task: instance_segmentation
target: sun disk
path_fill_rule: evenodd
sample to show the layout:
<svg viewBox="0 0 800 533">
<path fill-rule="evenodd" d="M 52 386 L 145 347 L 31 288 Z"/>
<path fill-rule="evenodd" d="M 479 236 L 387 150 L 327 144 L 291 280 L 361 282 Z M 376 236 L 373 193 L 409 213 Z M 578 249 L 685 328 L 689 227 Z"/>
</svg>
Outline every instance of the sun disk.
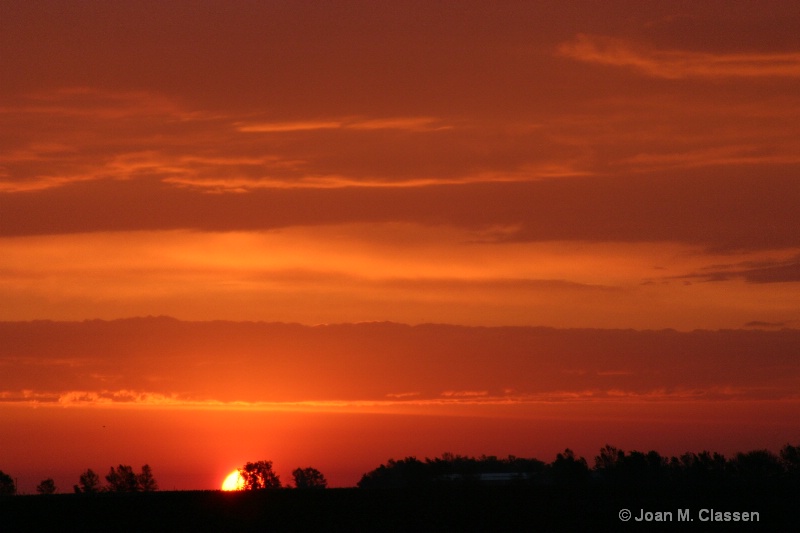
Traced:
<svg viewBox="0 0 800 533">
<path fill-rule="evenodd" d="M 228 475 L 223 482 L 221 487 L 223 491 L 229 491 L 242 490 L 244 486 L 244 480 L 237 469 Z"/>
</svg>

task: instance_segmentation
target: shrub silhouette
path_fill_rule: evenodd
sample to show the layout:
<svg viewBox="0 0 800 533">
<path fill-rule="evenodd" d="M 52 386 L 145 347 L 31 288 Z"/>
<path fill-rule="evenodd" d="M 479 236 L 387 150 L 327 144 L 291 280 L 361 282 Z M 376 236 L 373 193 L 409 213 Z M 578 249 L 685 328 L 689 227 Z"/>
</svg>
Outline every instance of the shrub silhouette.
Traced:
<svg viewBox="0 0 800 533">
<path fill-rule="evenodd" d="M 53 478 L 47 478 L 39 483 L 36 488 L 36 492 L 43 495 L 53 494 L 56 492 L 56 488 Z"/>
<path fill-rule="evenodd" d="M 5 495 L 12 495 L 16 493 L 16 489 L 14 481 L 10 476 L 6 474 L 2 471 L 0 471 L 0 496 Z"/>
<path fill-rule="evenodd" d="M 295 488 L 300 489 L 323 489 L 327 487 L 327 481 L 322 473 L 318 470 L 311 467 L 305 468 L 297 468 L 292 473 L 294 480 Z"/>
</svg>

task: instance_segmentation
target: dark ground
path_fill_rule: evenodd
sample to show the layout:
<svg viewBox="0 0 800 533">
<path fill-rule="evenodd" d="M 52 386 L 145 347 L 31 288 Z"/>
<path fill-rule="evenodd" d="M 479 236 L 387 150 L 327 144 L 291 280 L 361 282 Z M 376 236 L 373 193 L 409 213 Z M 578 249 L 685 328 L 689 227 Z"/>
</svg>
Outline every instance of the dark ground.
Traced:
<svg viewBox="0 0 800 533">
<path fill-rule="evenodd" d="M 0 498 L 0 531 L 374 531 L 389 532 L 410 531 L 688 531 L 800 531 L 800 494 L 795 486 L 771 486 L 705 489 L 696 487 L 679 491 L 662 488 L 608 488 L 587 485 L 578 487 L 486 486 L 410 489 L 374 489 L 276 490 L 228 493 L 217 491 L 189 491 L 142 493 L 69 494 L 12 496 Z M 756 511 L 760 513 L 760 522 L 700 522 L 698 512 L 705 508 L 726 511 Z M 673 511 L 673 521 L 666 523 L 622 522 L 617 514 L 625 507 L 638 517 L 640 511 Z M 690 509 L 691 522 L 677 522 L 677 509 Z"/>
</svg>

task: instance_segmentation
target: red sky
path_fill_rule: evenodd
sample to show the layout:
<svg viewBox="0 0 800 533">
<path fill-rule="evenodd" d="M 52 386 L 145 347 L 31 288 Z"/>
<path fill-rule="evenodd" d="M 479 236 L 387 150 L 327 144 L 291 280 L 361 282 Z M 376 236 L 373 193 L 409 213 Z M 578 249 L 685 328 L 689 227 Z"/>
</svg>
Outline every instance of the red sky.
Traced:
<svg viewBox="0 0 800 533">
<path fill-rule="evenodd" d="M 165 488 L 209 488 L 244 461 L 274 458 L 287 479 L 292 468 L 312 463 L 345 486 L 390 456 L 454 453 L 537 454 L 544 460 L 569 445 L 589 456 L 608 441 L 621 447 L 729 450 L 781 446 L 800 437 L 793 427 L 765 413 L 797 413 L 797 330 L 800 326 L 800 182 L 800 15 L 794 2 L 427 2 L 11 2 L 0 5 L 0 320 L 5 321 L 0 359 L 0 412 L 17 438 L 0 440 L 0 469 L 19 478 L 24 491 L 51 474 L 65 491 L 88 466 L 104 473 L 111 464 L 150 462 Z M 212 349 L 141 322 L 106 322 L 108 339 L 80 321 L 163 315 L 177 318 L 198 337 L 221 335 L 210 321 L 298 323 L 307 326 L 390 321 L 400 324 L 451 324 L 470 328 L 432 329 L 426 342 L 385 330 L 376 345 L 363 327 L 345 328 L 323 343 L 325 329 L 281 333 L 282 350 L 208 341 Z M 91 433 L 111 411 L 126 423 L 114 438 Z M 558 341 L 544 349 L 539 332 L 506 326 L 558 328 Z M 707 436 L 665 414 L 670 411 L 706 421 Z M 235 378 L 262 368 L 269 386 Z M 154 439 L 127 441 L 147 421 Z M 291 344 L 292 333 L 316 346 L 310 353 Z M 262 428 L 243 442 L 236 432 Z M 618 343 L 634 343 L 636 350 L 618 352 Z M 721 427 L 707 421 L 727 412 Z M 62 327 L 33 320 L 70 321 Z"/>
</svg>

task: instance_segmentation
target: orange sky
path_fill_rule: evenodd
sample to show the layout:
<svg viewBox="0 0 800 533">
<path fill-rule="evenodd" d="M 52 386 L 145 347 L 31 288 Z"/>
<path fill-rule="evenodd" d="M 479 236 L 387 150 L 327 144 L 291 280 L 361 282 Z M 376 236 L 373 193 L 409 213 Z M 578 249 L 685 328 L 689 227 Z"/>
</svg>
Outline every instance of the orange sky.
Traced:
<svg viewBox="0 0 800 533">
<path fill-rule="evenodd" d="M 735 330 L 800 328 L 800 182 L 800 15 L 794 2 L 472 2 L 334 2 L 11 2 L 0 5 L 0 321 L 115 319 L 162 314 L 186 321 L 266 321 L 310 325 L 387 321 L 415 325 L 507 326 L 652 330 Z M 74 339 L 35 349 L 20 340 L 0 353 L 0 396 L 16 431 L 35 439 L 50 425 L 71 433 L 53 412 L 94 421 L 110 402 L 133 418 L 158 403 L 153 429 L 167 441 L 173 415 L 190 425 L 214 403 L 247 402 L 246 417 L 298 401 L 318 402 L 281 419 L 282 450 L 294 447 L 290 427 L 317 428 L 334 441 L 348 433 L 325 427 L 325 417 L 371 416 L 363 446 L 378 459 L 414 453 L 553 453 L 573 444 L 510 426 L 487 426 L 486 448 L 457 421 L 500 413 L 499 405 L 452 396 L 447 409 L 436 403 L 446 391 L 490 392 L 489 396 L 528 395 L 615 390 L 631 410 L 645 400 L 695 402 L 697 390 L 719 402 L 753 403 L 743 430 L 675 440 L 675 447 L 780 446 L 800 436 L 791 430 L 767 432 L 758 423 L 772 401 L 793 412 L 797 368 L 784 366 L 799 345 L 791 334 L 777 345 L 771 336 L 719 379 L 708 379 L 712 363 L 697 363 L 705 374 L 697 383 L 668 365 L 691 365 L 680 347 L 662 351 L 660 340 L 644 340 L 639 353 L 660 352 L 659 362 L 622 359 L 620 368 L 593 366 L 604 354 L 573 330 L 574 366 L 596 376 L 631 365 L 633 377 L 610 386 L 557 370 L 543 383 L 533 365 L 518 376 L 488 372 L 466 373 L 451 386 L 420 375 L 426 364 L 383 367 L 381 349 L 358 355 L 384 371 L 371 377 L 320 361 L 337 351 L 323 343 L 314 357 L 286 348 L 281 357 L 301 361 L 276 372 L 271 389 L 243 391 L 229 381 L 214 384 L 211 374 L 182 375 L 189 352 L 181 343 L 154 360 L 142 344 L 111 362 L 102 353 L 76 353 Z M 190 480 L 165 448 L 134 448 L 104 462 L 149 462 L 177 488 L 205 487 L 216 473 Z M 340 453 L 291 453 L 264 446 L 219 469 L 284 453 L 286 462 L 318 457 L 342 484 L 353 484 L 361 472 Z M 377 438 L 395 416 L 418 417 L 432 409 L 447 422 L 395 449 Z M 248 365 L 222 343 L 205 356 L 224 377 Z M 434 348 L 400 349 L 390 334 L 387 351 L 403 361 L 445 357 Z M 19 458 L 0 468 L 36 485 L 21 456 L 30 462 L 24 438 Z M 503 351 L 485 347 L 500 366 L 526 342 L 507 340 L 497 328 Z M 715 344 L 692 357 L 724 366 L 731 345 Z M 378 414 L 362 403 L 348 403 L 345 414 L 326 412 L 339 402 L 359 400 L 403 412 Z M 92 404 L 30 409 L 86 392 Z M 388 394 L 422 393 L 426 401 L 387 405 Z M 633 418 L 605 428 L 624 446 Z M 283 371 L 320 367 L 303 387 Z M 472 342 L 458 336 L 445 342 L 454 359 Z M 48 458 L 81 457 L 74 447 L 47 451 Z M 605 399 L 582 400 L 600 420 Z M 782 372 L 759 371 L 761 352 Z M 549 355 L 529 346 L 529 355 L 546 366 Z M 524 410 L 513 417 L 543 420 L 541 411 Z M 587 455 L 606 442 L 584 438 Z M 145 334 L 127 329 L 115 343 Z M 258 360 L 278 357 L 266 349 L 251 357 Z M 439 427 L 452 427 L 452 449 Z M 226 446 L 216 444 L 202 453 L 219 455 Z M 634 441 L 657 449 L 658 439 Z M 133 379 L 150 373 L 162 380 Z M 351 344 L 365 334 L 356 327 Z"/>
</svg>

